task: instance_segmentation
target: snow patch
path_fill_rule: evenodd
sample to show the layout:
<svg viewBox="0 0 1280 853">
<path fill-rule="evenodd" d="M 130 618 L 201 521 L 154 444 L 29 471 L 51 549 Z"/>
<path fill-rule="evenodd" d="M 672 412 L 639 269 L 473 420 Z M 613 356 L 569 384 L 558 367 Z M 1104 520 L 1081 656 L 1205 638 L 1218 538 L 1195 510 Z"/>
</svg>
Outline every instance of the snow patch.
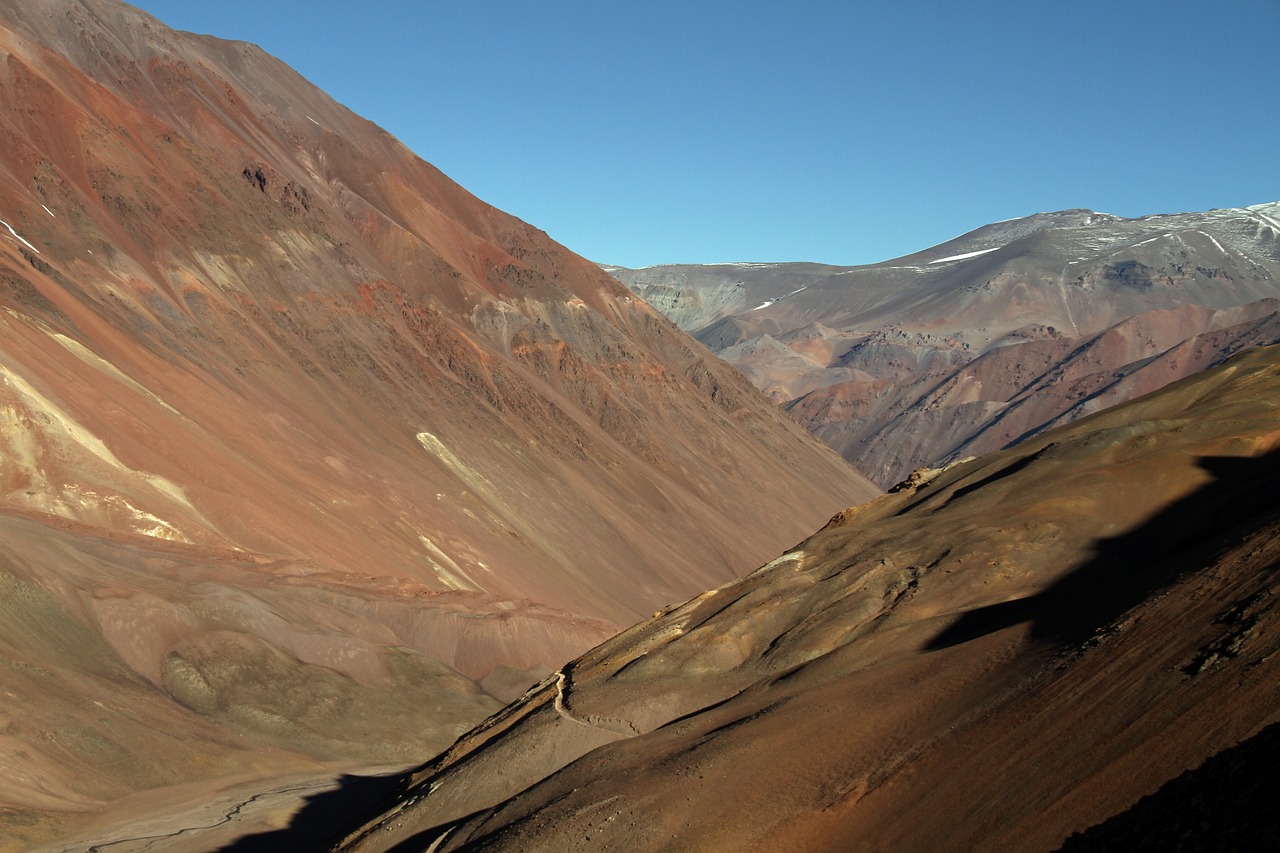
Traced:
<svg viewBox="0 0 1280 853">
<path fill-rule="evenodd" d="M 1166 233 L 1148 239 L 1132 245 L 1130 248 L 1135 248 L 1162 239 L 1169 238 L 1175 236 L 1171 233 Z"/>
<path fill-rule="evenodd" d="M 993 248 L 975 251 L 928 261 L 928 265 L 933 265 L 972 258 L 995 251 L 1003 247 L 993 247 Z"/>
<path fill-rule="evenodd" d="M 1248 208 L 1249 212 L 1261 220 L 1276 234 L 1280 236 L 1280 223 L 1263 213 L 1255 207 Z"/>
<path fill-rule="evenodd" d="M 0 220 L 0 225 L 4 225 L 14 237 L 23 243 L 36 253 L 40 254 L 39 250 L 32 244 L 16 232 L 11 225 L 3 220 Z"/>
<path fill-rule="evenodd" d="M 1202 231 L 1196 232 L 1201 234 L 1209 239 L 1215 246 L 1220 251 L 1226 254 L 1226 251 L 1220 243 L 1211 235 L 1207 233 Z"/>
<path fill-rule="evenodd" d="M 807 289 L 807 285 L 790 292 L 781 297 L 771 298 L 750 310 L 759 310 L 767 307 L 790 296 Z"/>
<path fill-rule="evenodd" d="M 42 204 L 42 207 L 49 216 L 56 218 L 56 215 L 46 206 Z"/>
</svg>

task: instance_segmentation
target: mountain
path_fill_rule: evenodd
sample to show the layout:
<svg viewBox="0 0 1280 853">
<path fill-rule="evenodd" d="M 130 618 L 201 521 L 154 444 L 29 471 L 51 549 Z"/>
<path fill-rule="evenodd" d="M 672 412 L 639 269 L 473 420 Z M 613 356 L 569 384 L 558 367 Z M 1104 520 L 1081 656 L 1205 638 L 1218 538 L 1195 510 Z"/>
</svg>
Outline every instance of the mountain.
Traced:
<svg viewBox="0 0 1280 853">
<path fill-rule="evenodd" d="M 119 812 L 127 794 L 230 780 L 340 766 L 420 762 L 553 668 L 653 610 L 735 577 L 800 539 L 839 508 L 878 491 L 707 351 L 601 271 L 530 226 L 475 199 L 379 128 L 351 113 L 258 47 L 175 31 L 115 0 L 0 0 L 0 610 L 0 768 L 0 834 L 24 846 Z"/>
<path fill-rule="evenodd" d="M 1246 763 L 1239 754 L 1269 756 L 1280 711 L 1280 508 L 1274 487 L 1280 464 L 1280 347 L 1247 351 L 1214 369 L 995 453 L 916 477 L 913 484 L 836 516 L 824 529 L 750 575 L 657 613 L 564 667 L 411 776 L 381 814 L 347 837 L 346 850 L 1048 850 L 1159 791 L 1156 803 L 1123 826 L 1147 825 Z M 1251 823 L 1227 835 L 1248 849 L 1280 831 L 1268 781 L 1254 777 L 1231 783 L 1258 806 Z M 1181 849 L 1217 849 L 1212 819 L 1182 822 Z M 1213 769 L 1185 774 L 1222 752 Z"/>
<path fill-rule="evenodd" d="M 1126 219 L 1085 210 L 1043 214 L 991 224 L 933 248 L 881 264 L 858 267 L 787 264 L 670 265 L 637 270 L 605 268 L 738 369 L 871 479 L 887 489 L 914 470 L 997 449 L 1208 367 L 1245 347 L 1280 342 L 1276 313 L 1280 296 L 1280 202 L 1246 208 Z"/>
</svg>

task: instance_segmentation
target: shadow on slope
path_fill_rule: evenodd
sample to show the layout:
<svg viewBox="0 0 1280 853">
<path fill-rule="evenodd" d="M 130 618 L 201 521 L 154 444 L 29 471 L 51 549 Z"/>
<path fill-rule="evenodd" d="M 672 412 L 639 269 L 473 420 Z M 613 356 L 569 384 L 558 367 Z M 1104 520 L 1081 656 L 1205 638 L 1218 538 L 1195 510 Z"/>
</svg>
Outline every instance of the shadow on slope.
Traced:
<svg viewBox="0 0 1280 853">
<path fill-rule="evenodd" d="M 361 776 L 346 774 L 339 779 L 338 787 L 309 796 L 305 806 L 296 813 L 287 828 L 243 837 L 221 848 L 217 853 L 265 853 L 286 850 L 326 850 L 340 840 L 351 825 L 369 820 L 382 811 L 407 783 L 408 775 L 402 773 L 380 776 Z"/>
<path fill-rule="evenodd" d="M 1251 521 L 1256 516 L 1277 511 L 1276 482 L 1280 472 L 1280 450 L 1258 457 L 1203 457 L 1198 464 L 1215 478 L 1127 533 L 1099 542 L 1094 557 L 1038 594 L 970 610 L 928 642 L 927 650 L 954 646 L 1024 622 L 1032 622 L 1032 638 L 1055 643 L 1078 644 L 1187 572 L 1203 566 L 1213 553 L 1231 541 L 1232 530 Z"/>
<path fill-rule="evenodd" d="M 1280 722 L 1266 727 L 1249 739 L 1210 758 L 1199 767 L 1182 774 L 1120 814 L 1085 831 L 1072 835 L 1060 849 L 1060 853 L 1101 853 L 1105 851 L 1156 851 L 1187 850 L 1220 851 L 1280 849 L 1280 799 L 1271 780 L 1280 757 Z"/>
</svg>

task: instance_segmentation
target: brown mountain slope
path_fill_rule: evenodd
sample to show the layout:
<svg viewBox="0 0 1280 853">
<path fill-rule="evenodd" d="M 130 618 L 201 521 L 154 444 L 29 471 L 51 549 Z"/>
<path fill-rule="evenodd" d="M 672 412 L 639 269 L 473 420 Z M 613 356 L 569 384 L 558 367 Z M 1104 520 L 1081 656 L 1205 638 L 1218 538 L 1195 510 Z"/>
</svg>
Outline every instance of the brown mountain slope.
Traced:
<svg viewBox="0 0 1280 853">
<path fill-rule="evenodd" d="M 1280 347 L 1240 355 L 1226 365 L 1002 451 L 959 465 L 837 517 L 822 531 L 751 575 L 656 615 L 588 653 L 471 733 L 415 776 L 395 807 L 346 841 L 351 850 L 496 849 L 1052 850 L 1071 834 L 1116 814 L 1177 775 L 1279 720 L 1280 521 L 1273 488 L 1280 460 Z"/>
<path fill-rule="evenodd" d="M 833 267 L 811 264 L 740 264 L 608 270 L 729 361 L 863 472 L 887 488 L 917 468 L 1009 446 L 1010 441 L 1153 389 L 1220 361 L 1240 348 L 1277 343 L 1276 299 L 1280 297 L 1280 202 L 1246 208 L 1126 219 L 1081 210 L 1031 216 L 989 225 L 915 255 L 863 267 Z"/>
<path fill-rule="evenodd" d="M 176 32 L 113 0 L 0 0 L 0 517 L 0 579 L 21 592 L 0 629 L 0 688 L 22 700 L 0 737 L 0 770 L 24 769 L 0 793 L 0 819 L 40 823 L 49 808 L 86 809 L 129 790 L 247 768 L 254 744 L 228 744 L 244 734 L 291 752 L 280 763 L 353 756 L 357 718 L 373 732 L 400 728 L 406 703 L 424 709 L 399 746 L 376 736 L 387 761 L 431 753 L 498 704 L 473 683 L 502 698 L 641 615 L 736 575 L 798 539 L 840 506 L 875 495 L 875 489 L 724 365 L 598 269 L 522 222 L 485 205 L 256 47 Z M 295 685 L 299 698 L 285 702 L 260 687 L 264 679 Z M 142 756 L 138 739 L 155 735 L 156 756 Z"/>
</svg>

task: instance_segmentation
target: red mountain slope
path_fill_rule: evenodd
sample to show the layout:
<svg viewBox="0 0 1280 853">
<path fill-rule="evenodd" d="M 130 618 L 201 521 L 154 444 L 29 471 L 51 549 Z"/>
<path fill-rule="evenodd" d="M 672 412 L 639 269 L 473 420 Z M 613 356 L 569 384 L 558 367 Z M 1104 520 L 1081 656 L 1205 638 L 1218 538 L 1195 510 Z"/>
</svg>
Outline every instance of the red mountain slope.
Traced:
<svg viewBox="0 0 1280 853">
<path fill-rule="evenodd" d="M 747 383 L 592 264 L 466 193 L 381 130 L 344 109 L 259 48 L 176 32 L 114 0 L 0 1 L 0 527 L 0 579 L 17 592 L 0 627 L 0 685 L 21 699 L 0 742 L 0 761 L 13 772 L 0 804 L 40 826 L 47 809 L 87 809 L 126 790 L 263 767 L 251 754 L 267 741 L 289 755 L 405 761 L 439 748 L 498 703 L 472 682 L 502 697 L 643 614 L 738 574 L 798 539 L 840 506 L 874 496 L 875 489 L 773 407 Z M 293 699 L 262 688 L 263 681 L 292 685 Z"/>
</svg>

